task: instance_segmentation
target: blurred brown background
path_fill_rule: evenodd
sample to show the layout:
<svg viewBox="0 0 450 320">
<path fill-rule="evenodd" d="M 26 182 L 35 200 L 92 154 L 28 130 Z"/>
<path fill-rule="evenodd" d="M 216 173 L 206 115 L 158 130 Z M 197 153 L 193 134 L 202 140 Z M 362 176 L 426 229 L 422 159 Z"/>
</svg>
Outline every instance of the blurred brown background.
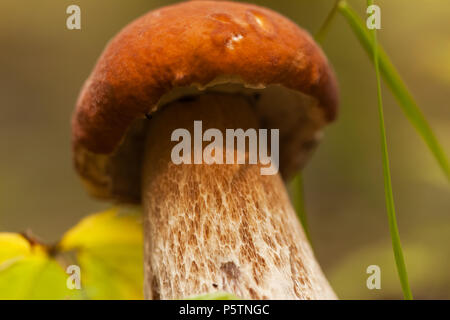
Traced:
<svg viewBox="0 0 450 320">
<path fill-rule="evenodd" d="M 72 168 L 70 142 L 70 117 L 80 88 L 108 40 L 126 24 L 149 10 L 176 1 L 146 0 L 40 0 L 2 0 L 0 7 L 0 231 L 21 231 L 30 228 L 47 241 L 55 241 L 83 216 L 110 206 L 88 198 Z M 314 248 L 326 274 L 341 298 L 402 298 L 395 271 L 385 210 L 377 109 L 375 75 L 369 60 L 342 17 L 337 16 L 323 46 L 336 71 L 341 87 L 341 109 L 338 121 L 327 129 L 323 142 L 305 171 L 305 182 L 307 209 Z M 400 231 L 413 292 L 416 298 L 450 298 L 450 191 L 448 183 L 422 141 L 405 118 L 387 88 L 383 86 L 384 92 L 386 121 L 394 192 Z M 448 23 L 450 0 L 378 0 L 382 13 L 382 27 L 379 38 L 411 90 L 448 154 L 450 154 L 450 30 Z M 287 16 L 312 33 L 317 31 L 334 3 L 330 0 L 247 1 L 267 6 Z M 66 30 L 66 9 L 71 3 L 81 6 L 82 30 Z M 381 266 L 381 290 L 366 289 L 366 267 L 372 264 Z M 365 0 L 350 1 L 360 14 L 365 16 Z"/>
</svg>

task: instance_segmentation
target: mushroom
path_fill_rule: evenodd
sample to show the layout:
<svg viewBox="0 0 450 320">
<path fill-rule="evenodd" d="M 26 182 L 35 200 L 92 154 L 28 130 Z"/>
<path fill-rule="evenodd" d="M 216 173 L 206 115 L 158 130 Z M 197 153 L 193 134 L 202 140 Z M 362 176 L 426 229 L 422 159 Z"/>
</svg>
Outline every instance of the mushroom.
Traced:
<svg viewBox="0 0 450 320">
<path fill-rule="evenodd" d="M 123 203 L 140 203 L 144 209 L 144 250 L 145 298 L 150 299 L 176 299 L 216 291 L 227 291 L 245 299 L 335 299 L 335 295 L 323 274 L 289 200 L 284 183 L 304 165 L 320 139 L 323 126 L 336 118 L 338 101 L 337 84 L 332 70 L 325 56 L 308 33 L 283 16 L 260 6 L 222 1 L 190 1 L 155 10 L 132 22 L 111 40 L 81 91 L 72 121 L 74 164 L 89 193 L 96 197 Z M 178 128 L 184 128 L 194 135 L 194 121 L 202 121 L 203 129 L 215 128 L 225 135 L 226 129 L 279 129 L 280 174 L 261 175 L 262 163 L 205 164 L 175 164 L 170 157 L 175 143 L 170 136 Z M 228 150 L 225 146 L 215 151 L 224 153 L 243 150 Z M 249 151 L 245 149 L 243 156 L 248 159 Z M 192 149 L 189 158 L 197 151 Z"/>
</svg>

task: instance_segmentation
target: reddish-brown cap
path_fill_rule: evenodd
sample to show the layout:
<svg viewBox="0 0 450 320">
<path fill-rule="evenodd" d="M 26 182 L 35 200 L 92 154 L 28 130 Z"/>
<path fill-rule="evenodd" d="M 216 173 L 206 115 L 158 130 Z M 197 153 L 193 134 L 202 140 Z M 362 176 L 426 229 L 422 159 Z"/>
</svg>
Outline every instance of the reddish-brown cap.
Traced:
<svg viewBox="0 0 450 320">
<path fill-rule="evenodd" d="M 181 88 L 192 89 L 219 88 L 225 84 L 238 85 L 246 92 L 259 92 L 262 96 L 258 105 L 259 114 L 268 127 L 280 128 L 281 169 L 284 176 L 289 175 L 305 162 L 304 150 L 312 149 L 324 124 L 333 120 L 337 113 L 338 97 L 337 84 L 332 70 L 326 58 L 309 34 L 286 18 L 268 9 L 253 5 L 221 1 L 190 1 L 152 11 L 125 27 L 108 45 L 81 91 L 72 121 L 73 145 L 75 166 L 93 195 L 125 201 L 139 201 L 139 183 L 142 139 L 145 123 L 141 120 L 165 103 L 183 95 Z M 282 153 L 291 153 L 293 159 L 286 163 Z"/>
</svg>

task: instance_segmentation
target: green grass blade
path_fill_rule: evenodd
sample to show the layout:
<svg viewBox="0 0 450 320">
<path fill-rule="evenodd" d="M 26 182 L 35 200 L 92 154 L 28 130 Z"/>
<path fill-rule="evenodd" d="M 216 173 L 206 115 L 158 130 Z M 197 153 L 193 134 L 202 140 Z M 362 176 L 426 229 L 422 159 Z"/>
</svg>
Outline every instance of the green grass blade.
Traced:
<svg viewBox="0 0 450 320">
<path fill-rule="evenodd" d="M 331 23 L 336 15 L 338 11 L 338 7 L 340 0 L 336 0 L 334 5 L 324 22 L 317 33 L 316 33 L 314 37 L 315 39 L 318 43 L 322 43 L 330 27 Z"/>
<path fill-rule="evenodd" d="M 407 272 L 402 250 L 396 218 L 394 201 L 390 173 L 388 152 L 383 110 L 383 104 L 381 88 L 381 80 L 379 64 L 377 37 L 376 29 L 372 29 L 372 50 L 377 82 L 377 91 L 381 141 L 383 164 L 383 169 L 385 192 L 386 204 L 393 249 L 399 277 L 405 299 L 411 300 L 413 298 L 408 279 Z M 374 0 L 368 0 L 368 5 L 372 5 Z"/>
<path fill-rule="evenodd" d="M 430 126 L 403 81 L 398 72 L 391 62 L 387 55 L 381 47 L 377 45 L 379 68 L 384 80 L 396 98 L 406 116 L 424 140 L 445 174 L 446 178 L 450 181 L 450 167 L 447 157 L 437 139 Z M 372 55 L 374 44 L 371 39 L 369 31 L 365 28 L 365 24 L 349 5 L 344 1 L 340 1 L 338 5 L 338 10 L 345 18 L 359 40 L 363 47 L 370 56 Z"/>
<path fill-rule="evenodd" d="M 304 198 L 303 181 L 302 174 L 298 173 L 294 178 L 291 183 L 291 192 L 293 200 L 294 207 L 297 214 L 297 216 L 301 223 L 308 239 L 311 242 L 308 223 L 305 209 Z"/>
<path fill-rule="evenodd" d="M 182 300 L 241 300 L 240 298 L 235 295 L 231 293 L 223 292 L 219 291 L 219 292 L 210 293 L 206 294 L 188 297 Z"/>
</svg>

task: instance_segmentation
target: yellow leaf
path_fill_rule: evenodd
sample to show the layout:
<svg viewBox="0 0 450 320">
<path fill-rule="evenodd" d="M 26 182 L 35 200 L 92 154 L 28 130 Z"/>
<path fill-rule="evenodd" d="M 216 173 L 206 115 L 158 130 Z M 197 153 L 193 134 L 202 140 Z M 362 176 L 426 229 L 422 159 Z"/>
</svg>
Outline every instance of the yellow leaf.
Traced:
<svg viewBox="0 0 450 320">
<path fill-rule="evenodd" d="M 68 289 L 66 283 L 68 276 L 63 269 L 53 258 L 48 255 L 46 247 L 40 244 L 32 243 L 20 234 L 10 233 L 0 233 L 0 299 L 75 299 L 79 297 L 79 292 Z"/>
<path fill-rule="evenodd" d="M 69 230 L 63 237 L 60 243 L 61 249 L 65 251 L 82 248 L 85 249 L 93 247 L 95 248 L 104 245 L 108 246 L 118 244 L 137 244 L 142 245 L 142 235 L 141 214 L 138 210 L 134 210 L 121 208 L 114 208 L 104 212 L 91 215 L 83 219 L 74 227 Z"/>
<path fill-rule="evenodd" d="M 10 259 L 19 259 L 24 257 L 30 255 L 31 251 L 31 246 L 29 242 L 22 235 L 14 233 L 0 233 L 0 265 L 6 261 Z"/>
<path fill-rule="evenodd" d="M 141 213 L 137 210 L 115 208 L 110 210 L 86 217 L 81 222 L 66 233 L 59 245 L 61 251 L 75 251 L 77 261 L 81 270 L 81 283 L 88 299 L 143 299 L 143 243 Z"/>
</svg>

